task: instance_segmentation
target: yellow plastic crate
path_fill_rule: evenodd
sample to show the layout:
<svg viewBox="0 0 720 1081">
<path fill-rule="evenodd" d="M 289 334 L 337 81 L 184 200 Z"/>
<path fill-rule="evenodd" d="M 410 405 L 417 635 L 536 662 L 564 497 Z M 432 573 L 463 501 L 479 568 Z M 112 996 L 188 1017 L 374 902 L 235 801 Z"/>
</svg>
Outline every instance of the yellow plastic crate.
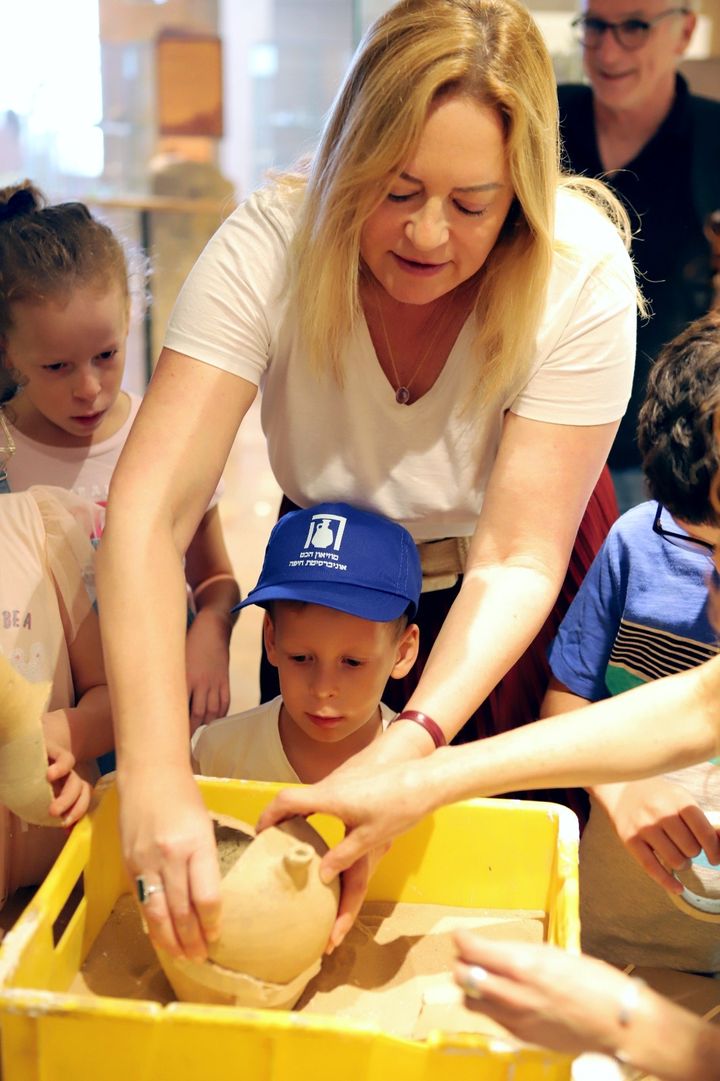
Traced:
<svg viewBox="0 0 720 1081">
<path fill-rule="evenodd" d="M 77 996 L 66 992 L 120 895 L 130 889 L 121 859 L 117 826 L 117 796 L 111 787 L 97 810 L 76 826 L 59 860 L 0 947 L 0 1033 L 3 1081 L 224 1081 L 235 1077 L 250 1081 L 451 1081 L 570 1081 L 570 1059 L 536 1049 L 513 1050 L 493 1039 L 436 1032 L 422 1043 L 387 1035 L 374 1026 L 294 1013 Z M 548 940 L 572 950 L 579 949 L 577 858 L 577 823 L 570 811 L 556 805 L 505 800 L 474 800 L 443 808 L 396 841 L 375 872 L 368 895 L 370 899 L 493 909 L 542 909 L 548 914 Z M 200 784 L 208 807 L 253 823 L 279 785 L 204 779 Z M 317 815 L 312 821 L 330 844 L 338 841 L 343 827 L 334 819 Z"/>
</svg>

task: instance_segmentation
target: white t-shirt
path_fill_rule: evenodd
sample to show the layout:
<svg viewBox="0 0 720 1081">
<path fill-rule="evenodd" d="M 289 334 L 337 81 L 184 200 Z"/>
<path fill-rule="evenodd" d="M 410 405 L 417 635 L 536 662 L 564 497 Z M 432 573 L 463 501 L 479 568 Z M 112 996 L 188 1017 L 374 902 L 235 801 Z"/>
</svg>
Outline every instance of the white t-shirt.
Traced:
<svg viewBox="0 0 720 1081">
<path fill-rule="evenodd" d="M 297 341 L 296 322 L 288 302 L 288 247 L 294 232 L 299 200 L 297 193 L 271 188 L 256 192 L 229 217 L 208 244 L 185 283 L 172 314 L 166 338 L 166 346 L 263 386 L 262 418 L 272 469 L 283 491 L 301 507 L 325 500 L 342 500 L 379 511 L 406 526 L 418 541 L 473 533 L 499 443 L 504 409 L 527 418 L 570 425 L 596 425 L 619 419 L 626 407 L 632 383 L 636 322 L 635 283 L 631 262 L 615 229 L 596 208 L 563 190 L 557 198 L 556 247 L 546 305 L 527 382 L 514 394 L 480 410 L 462 412 L 473 362 L 469 352 L 475 330 L 468 319 L 432 389 L 411 406 L 399 406 L 377 359 L 364 318 L 359 320 L 344 351 L 344 388 L 331 375 L 315 377 Z"/>
<path fill-rule="evenodd" d="M 47 445 L 28 437 L 13 426 L 12 431 L 16 449 L 7 466 L 8 483 L 12 492 L 24 491 L 32 485 L 50 485 L 64 488 L 85 499 L 104 507 L 107 502 L 109 488 L 112 475 L 142 401 L 141 396 L 125 391 L 130 401 L 130 410 L 125 421 L 115 434 L 103 440 L 82 447 L 60 447 Z M 220 497 L 223 488 L 219 484 L 209 505 L 214 506 Z"/>
<path fill-rule="evenodd" d="M 33 683 L 51 683 L 51 690 L 46 709 L 55 710 L 76 705 L 69 648 L 92 609 L 85 582 L 91 577 L 93 550 L 87 535 L 97 512 L 93 505 L 62 489 L 36 486 L 24 492 L 0 495 L 0 652 L 17 672 Z M 0 809 L 0 908 L 9 894 L 19 887 L 39 884 L 50 869 L 67 837 L 62 829 L 29 826 L 1 804 Z M 85 762 L 82 774 L 94 782 L 95 770 Z"/>
<path fill-rule="evenodd" d="M 29 438 L 16 428 L 12 429 L 17 449 L 7 467 L 8 481 L 12 492 L 22 491 L 34 484 L 52 485 L 67 489 L 87 500 L 104 505 L 107 501 L 110 480 L 142 400 L 139 395 L 129 394 L 130 402 L 129 414 L 121 428 L 107 439 L 83 447 L 64 447 L 50 446 Z"/>
<path fill-rule="evenodd" d="M 280 739 L 279 720 L 282 697 L 278 696 L 273 700 L 239 714 L 220 719 L 198 729 L 193 738 L 192 751 L 196 772 L 208 776 L 264 781 L 277 781 L 300 784 L 300 779 L 287 758 Z M 384 703 L 380 703 L 382 725 L 384 730 L 395 715 Z"/>
<path fill-rule="evenodd" d="M 81 501 L 63 490 L 36 486 L 24 492 L 0 495 L 0 651 L 15 669 L 31 682 L 50 682 L 53 687 L 47 709 L 59 709 L 74 705 L 75 699 L 68 648 L 91 609 L 91 600 L 85 584 L 91 573 L 93 553 L 87 534 L 88 524 Z M 80 518 L 75 514 L 75 504 L 79 504 Z"/>
</svg>

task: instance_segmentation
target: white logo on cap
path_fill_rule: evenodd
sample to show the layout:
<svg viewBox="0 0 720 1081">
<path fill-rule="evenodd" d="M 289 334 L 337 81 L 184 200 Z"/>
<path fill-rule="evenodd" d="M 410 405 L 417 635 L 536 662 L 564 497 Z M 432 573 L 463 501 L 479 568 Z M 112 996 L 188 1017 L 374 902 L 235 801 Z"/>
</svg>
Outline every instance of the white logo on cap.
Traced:
<svg viewBox="0 0 720 1081">
<path fill-rule="evenodd" d="M 325 549 L 331 548 L 339 552 L 347 519 L 339 515 L 318 513 L 312 516 L 304 548 Z"/>
<path fill-rule="evenodd" d="M 304 547 L 297 557 L 288 561 L 288 567 L 320 567 L 338 572 L 347 572 L 347 565 L 341 561 L 341 557 L 336 554 L 340 549 L 347 519 L 339 515 L 318 513 L 312 516 Z"/>
</svg>

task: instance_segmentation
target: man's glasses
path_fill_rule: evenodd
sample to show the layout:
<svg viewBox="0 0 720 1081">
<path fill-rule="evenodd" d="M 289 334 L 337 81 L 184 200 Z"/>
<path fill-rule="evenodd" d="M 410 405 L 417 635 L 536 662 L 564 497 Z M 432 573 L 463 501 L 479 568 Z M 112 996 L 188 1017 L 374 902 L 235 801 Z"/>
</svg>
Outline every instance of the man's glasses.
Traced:
<svg viewBox="0 0 720 1081">
<path fill-rule="evenodd" d="M 715 546 L 710 543 L 686 534 L 666 529 L 661 522 L 661 516 L 664 509 L 662 504 L 658 503 L 652 527 L 653 531 L 669 543 L 684 550 L 704 555 L 711 559 L 713 555 Z"/>
<path fill-rule="evenodd" d="M 591 15 L 581 15 L 574 19 L 571 25 L 575 30 L 577 38 L 584 47 L 590 49 L 600 48 L 605 31 L 610 31 L 618 45 L 629 51 L 639 49 L 646 43 L 655 27 L 659 22 L 673 15 L 688 15 L 690 10 L 682 6 L 665 10 L 649 19 L 631 18 L 618 22 L 613 22 Z"/>
</svg>

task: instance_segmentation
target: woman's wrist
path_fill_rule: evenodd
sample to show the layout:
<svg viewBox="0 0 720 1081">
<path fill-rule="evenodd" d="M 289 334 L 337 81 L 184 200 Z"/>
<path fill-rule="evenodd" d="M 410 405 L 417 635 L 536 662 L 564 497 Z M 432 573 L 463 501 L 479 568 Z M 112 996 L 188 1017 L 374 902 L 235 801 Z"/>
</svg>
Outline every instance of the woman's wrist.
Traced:
<svg viewBox="0 0 720 1081">
<path fill-rule="evenodd" d="M 587 785 L 586 790 L 591 797 L 600 805 L 608 816 L 612 817 L 622 793 L 626 786 L 626 782 L 614 782 L 588 786 Z"/>
<path fill-rule="evenodd" d="M 135 740 L 126 738 L 117 740 L 115 748 L 117 765 L 116 774 L 117 784 L 119 791 L 125 784 L 142 788 L 147 787 L 156 790 L 166 784 L 183 783 L 193 776 L 190 757 L 189 718 L 184 723 L 181 738 L 164 739 L 162 744 L 155 744 L 153 748 L 138 748 Z M 157 762 L 163 762 L 162 770 L 158 771 Z"/>
<path fill-rule="evenodd" d="M 400 712 L 390 723 L 392 725 L 404 721 L 409 721 L 421 727 L 428 735 L 432 741 L 434 749 L 436 749 L 447 745 L 447 740 L 443 731 L 435 720 L 424 712 L 412 709 L 407 709 Z"/>
<path fill-rule="evenodd" d="M 417 724 L 409 720 L 400 720 L 399 715 L 389 723 L 381 739 L 373 744 L 377 761 L 383 766 L 410 760 L 423 758 L 430 755 L 435 750 L 433 741 L 425 730 Z"/>
<path fill-rule="evenodd" d="M 698 1017 L 661 996 L 647 987 L 643 980 L 630 977 L 619 1001 L 615 1026 L 616 1035 L 614 1053 L 619 1061 L 643 1072 L 656 1073 L 669 1081 L 718 1081 L 720 1077 L 720 1064 L 714 1072 L 710 1064 L 717 1057 L 718 1047 L 704 1051 L 703 1046 L 706 1031 L 710 1041 L 715 1037 L 711 1028 Z M 672 1033 L 672 1040 L 658 1040 L 661 1032 Z"/>
</svg>

